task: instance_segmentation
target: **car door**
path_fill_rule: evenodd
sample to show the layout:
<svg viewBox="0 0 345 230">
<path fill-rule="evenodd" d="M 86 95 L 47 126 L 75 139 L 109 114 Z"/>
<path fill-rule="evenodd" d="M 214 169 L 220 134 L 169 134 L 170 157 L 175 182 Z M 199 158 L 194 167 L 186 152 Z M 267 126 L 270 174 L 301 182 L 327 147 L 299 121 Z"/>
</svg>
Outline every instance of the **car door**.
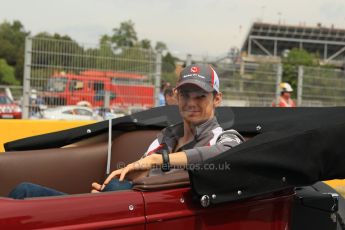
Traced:
<svg viewBox="0 0 345 230">
<path fill-rule="evenodd" d="M 15 200 L 7 198 L 0 198 L 0 229 L 38 229 L 42 228 L 49 229 L 111 229 L 134 230 L 143 230 L 145 227 L 145 222 L 143 198 L 141 193 L 133 190 L 128 191 L 108 192 L 93 194 L 85 194 L 35 198 L 20 200 Z"/>
</svg>

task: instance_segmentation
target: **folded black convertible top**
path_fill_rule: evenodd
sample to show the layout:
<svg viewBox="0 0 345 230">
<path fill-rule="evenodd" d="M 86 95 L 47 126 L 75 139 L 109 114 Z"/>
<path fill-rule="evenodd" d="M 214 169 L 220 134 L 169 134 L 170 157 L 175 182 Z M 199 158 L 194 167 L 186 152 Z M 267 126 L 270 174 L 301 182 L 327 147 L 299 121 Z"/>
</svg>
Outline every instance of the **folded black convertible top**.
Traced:
<svg viewBox="0 0 345 230">
<path fill-rule="evenodd" d="M 250 140 L 216 157 L 209 160 L 199 167 L 189 171 L 193 191 L 198 196 L 206 195 L 216 197 L 210 202 L 218 203 L 246 198 L 295 186 L 308 185 L 321 180 L 340 178 L 345 178 L 345 107 L 317 108 L 264 108 L 234 107 L 219 107 L 216 112 L 218 121 L 224 129 L 232 128 L 247 136 L 256 136 Z M 93 124 L 71 129 L 9 142 L 4 145 L 6 151 L 28 150 L 60 147 L 69 144 L 104 133 L 108 132 L 108 120 Z M 130 116 L 114 119 L 112 123 L 112 129 L 124 132 L 141 129 L 159 129 L 181 121 L 178 111 L 177 106 L 165 106 L 134 114 Z"/>
<path fill-rule="evenodd" d="M 203 163 L 202 170 L 189 170 L 193 192 L 199 196 L 207 195 L 211 199 L 211 203 L 219 203 L 248 198 L 298 186 L 310 185 L 318 181 L 341 178 L 345 178 L 345 108 L 314 108 L 280 109 L 267 108 L 248 110 L 244 108 L 235 112 L 236 121 L 234 127 L 249 131 L 253 125 L 257 124 L 257 129 L 261 133 L 248 141 Z M 242 114 L 243 118 L 237 117 Z"/>
</svg>

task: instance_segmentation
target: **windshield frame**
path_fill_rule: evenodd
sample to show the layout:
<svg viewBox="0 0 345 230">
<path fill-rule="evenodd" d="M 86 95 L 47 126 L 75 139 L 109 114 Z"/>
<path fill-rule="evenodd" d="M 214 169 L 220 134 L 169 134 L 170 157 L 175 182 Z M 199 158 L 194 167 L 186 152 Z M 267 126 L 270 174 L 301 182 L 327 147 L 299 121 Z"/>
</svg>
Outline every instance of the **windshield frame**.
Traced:
<svg viewBox="0 0 345 230">
<path fill-rule="evenodd" d="M 48 92 L 65 92 L 66 90 L 68 79 L 67 77 L 63 76 L 59 76 L 55 77 L 52 77 L 47 80 L 47 84 L 45 88 L 45 91 Z"/>
</svg>

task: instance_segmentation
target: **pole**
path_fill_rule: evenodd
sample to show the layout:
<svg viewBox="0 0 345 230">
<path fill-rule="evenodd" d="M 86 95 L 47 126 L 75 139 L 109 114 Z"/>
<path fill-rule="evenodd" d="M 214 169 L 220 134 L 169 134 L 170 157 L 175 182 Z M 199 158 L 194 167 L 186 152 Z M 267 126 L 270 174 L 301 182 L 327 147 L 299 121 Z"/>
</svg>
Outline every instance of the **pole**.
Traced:
<svg viewBox="0 0 345 230">
<path fill-rule="evenodd" d="M 192 63 L 192 55 L 191 54 L 187 54 L 186 65 L 187 66 L 191 65 Z"/>
<path fill-rule="evenodd" d="M 281 89 L 280 88 L 280 84 L 282 81 L 282 64 L 278 64 L 277 68 L 276 85 L 276 91 L 275 100 L 276 98 L 275 103 L 277 107 L 279 105 L 279 101 Z"/>
<path fill-rule="evenodd" d="M 32 38 L 30 37 L 26 37 L 25 42 L 25 58 L 24 67 L 23 86 L 23 90 L 22 111 L 22 118 L 24 119 L 28 119 L 29 117 L 29 108 L 30 100 L 29 102 L 30 94 L 30 83 L 31 75 L 32 55 Z"/>
<path fill-rule="evenodd" d="M 155 106 L 159 106 L 159 96 L 160 92 L 161 78 L 162 60 L 162 51 L 160 50 L 158 50 L 156 56 L 156 65 L 155 82 Z"/>
<path fill-rule="evenodd" d="M 302 105 L 302 101 L 303 85 L 303 80 L 304 70 L 303 66 L 299 66 L 298 69 L 298 75 L 297 92 L 297 106 L 301 106 Z"/>
</svg>

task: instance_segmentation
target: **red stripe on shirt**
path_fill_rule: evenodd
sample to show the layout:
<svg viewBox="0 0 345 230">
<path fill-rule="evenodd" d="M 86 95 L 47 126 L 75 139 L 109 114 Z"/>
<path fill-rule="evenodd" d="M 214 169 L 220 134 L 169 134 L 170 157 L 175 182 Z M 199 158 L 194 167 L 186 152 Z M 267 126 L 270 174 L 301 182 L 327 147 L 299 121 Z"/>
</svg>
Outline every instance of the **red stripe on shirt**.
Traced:
<svg viewBox="0 0 345 230">
<path fill-rule="evenodd" d="M 148 152 L 146 156 L 148 156 L 152 154 L 159 149 L 163 147 L 163 144 L 161 144 L 154 149 L 149 152 Z"/>
</svg>

